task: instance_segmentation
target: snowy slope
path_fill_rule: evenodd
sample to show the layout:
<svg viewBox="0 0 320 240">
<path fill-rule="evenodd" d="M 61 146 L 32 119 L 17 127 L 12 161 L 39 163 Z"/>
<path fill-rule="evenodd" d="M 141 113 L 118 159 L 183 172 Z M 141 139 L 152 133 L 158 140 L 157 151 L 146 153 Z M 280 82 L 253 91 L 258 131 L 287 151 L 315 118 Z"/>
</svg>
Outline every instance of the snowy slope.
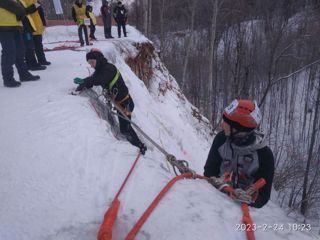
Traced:
<svg viewBox="0 0 320 240">
<path fill-rule="evenodd" d="M 137 149 L 126 142 L 116 140 L 111 133 L 109 124 L 99 118 L 86 97 L 67 94 L 75 87 L 72 80 L 75 76 L 84 77 L 91 72 L 85 60 L 85 47 L 78 51 L 62 51 L 48 52 L 47 57 L 53 64 L 45 71 L 39 72 L 41 80 L 36 82 L 24 83 L 17 89 L 0 88 L 0 166 L 0 240 L 91 240 L 95 239 L 104 214 L 126 175 L 137 154 Z M 163 147 L 178 158 L 187 160 L 192 168 L 201 174 L 212 139 L 208 134 L 209 130 L 191 116 L 191 104 L 177 95 L 179 89 L 173 78 L 165 71 L 155 70 L 155 76 L 149 90 L 145 86 L 141 80 L 136 77 L 124 60 L 128 56 L 137 53 L 132 43 L 147 41 L 135 28 L 129 27 L 129 38 L 95 42 L 93 46 L 102 50 L 105 56 L 119 68 L 128 86 L 135 103 L 133 119 L 140 127 Z M 135 239 L 176 240 L 224 239 L 228 240 L 246 239 L 245 233 L 236 228 L 241 221 L 242 214 L 240 206 L 202 180 L 184 180 L 177 183 L 152 214 Z M 126 187 L 120 197 L 121 204 L 118 218 L 114 231 L 114 239 L 122 240 L 134 224 L 157 194 L 175 174 L 166 170 L 167 166 L 162 154 L 148 144 L 150 149 L 138 164 Z M 251 209 L 252 219 L 258 226 L 278 224 L 284 224 L 284 230 L 256 230 L 256 240 L 283 239 L 316 239 L 309 234 L 299 231 L 289 231 L 287 224 L 296 222 L 286 217 L 285 213 L 276 205 L 271 202 L 262 209 Z M 53 27 L 47 29 L 44 39 L 47 49 L 62 43 L 50 44 L 55 41 L 77 39 L 76 27 Z M 158 92 L 158 85 L 166 81 L 173 88 L 162 95 Z M 98 38 L 102 36 L 102 28 L 98 28 L 97 33 Z"/>
</svg>

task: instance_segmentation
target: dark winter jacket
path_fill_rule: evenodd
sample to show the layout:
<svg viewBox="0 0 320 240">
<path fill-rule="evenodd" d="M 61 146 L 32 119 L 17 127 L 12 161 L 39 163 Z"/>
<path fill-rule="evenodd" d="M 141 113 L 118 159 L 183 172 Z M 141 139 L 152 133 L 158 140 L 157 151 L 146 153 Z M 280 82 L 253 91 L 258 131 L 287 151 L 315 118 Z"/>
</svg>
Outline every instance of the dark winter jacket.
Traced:
<svg viewBox="0 0 320 240">
<path fill-rule="evenodd" d="M 1 8 L 8 11 L 9 12 L 5 13 L 1 16 L 0 23 L 0 31 L 7 31 L 18 30 L 16 29 L 22 30 L 22 26 L 19 26 L 19 24 L 14 24 L 13 22 L 12 26 L 8 26 L 4 24 L 2 24 L 2 20 L 4 22 L 8 16 L 9 19 L 9 14 L 11 13 L 15 15 L 16 15 L 16 20 L 19 21 L 20 21 L 25 17 L 26 13 L 24 8 L 21 4 L 14 0 L 0 0 L 0 10 Z"/>
<path fill-rule="evenodd" d="M 107 89 L 109 88 L 109 84 L 113 80 L 117 73 L 117 69 L 113 64 L 109 63 L 108 63 L 107 59 L 103 58 L 97 60 L 97 64 L 95 69 L 96 69 L 93 75 L 84 79 L 84 83 L 79 85 L 80 89 L 83 88 L 90 88 L 94 86 L 100 86 L 104 89 L 106 89 L 110 90 L 111 94 L 115 94 L 115 99 L 116 101 L 120 101 L 124 99 L 128 94 L 128 89 L 124 82 L 123 77 L 122 79 L 121 73 L 119 77 L 119 78 L 115 84 L 111 89 Z"/>
<path fill-rule="evenodd" d="M 104 27 L 111 27 L 112 25 L 112 13 L 111 8 L 109 8 L 107 4 L 105 4 L 101 6 L 100 10 L 104 25 L 106 26 Z"/>
<path fill-rule="evenodd" d="M 266 185 L 259 190 L 257 200 L 249 206 L 259 208 L 263 207 L 267 203 L 270 198 L 271 191 L 274 172 L 274 159 L 273 154 L 269 147 L 265 146 L 261 146 L 261 148 L 257 147 L 256 149 L 252 151 L 252 154 L 244 155 L 242 157 L 256 156 L 257 159 L 254 166 L 246 166 L 246 171 L 251 171 L 249 178 L 251 178 L 251 184 L 263 177 L 266 181 Z M 239 164 L 239 155 L 235 154 L 236 151 L 231 147 L 231 153 L 224 153 L 225 147 L 229 140 L 224 134 L 223 130 L 222 132 L 218 133 L 214 140 L 209 153 L 204 169 L 204 175 L 208 177 L 214 176 L 219 177 L 223 175 L 221 171 L 224 167 L 226 161 L 232 162 L 237 161 L 235 165 L 238 171 L 239 172 L 235 174 L 241 174 L 237 168 L 241 169 L 242 165 Z M 247 146 L 245 145 L 237 148 L 247 148 Z M 252 138 L 248 144 L 248 145 L 252 144 Z M 231 157 L 233 159 L 226 159 Z M 247 170 L 250 168 L 252 170 Z"/>
<path fill-rule="evenodd" d="M 118 24 L 120 22 L 125 22 L 127 17 L 127 11 L 123 5 L 121 6 L 116 6 L 114 9 L 113 14 L 114 18 Z"/>
</svg>

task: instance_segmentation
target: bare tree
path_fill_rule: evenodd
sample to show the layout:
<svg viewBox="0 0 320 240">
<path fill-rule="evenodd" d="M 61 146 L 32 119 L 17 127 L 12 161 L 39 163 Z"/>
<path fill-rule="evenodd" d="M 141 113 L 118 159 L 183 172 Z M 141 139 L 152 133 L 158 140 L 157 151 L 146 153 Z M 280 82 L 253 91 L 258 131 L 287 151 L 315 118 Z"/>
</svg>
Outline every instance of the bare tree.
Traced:
<svg viewBox="0 0 320 240">
<path fill-rule="evenodd" d="M 188 10 L 187 14 L 191 13 L 189 14 L 191 15 L 190 20 L 190 26 L 189 33 L 186 38 L 186 45 L 185 52 L 185 56 L 183 56 L 183 61 L 182 80 L 182 89 L 184 89 L 186 84 L 187 69 L 189 60 L 189 56 L 191 51 L 191 48 L 193 40 L 193 36 L 195 21 L 195 17 L 197 2 L 196 0 L 187 0 L 188 6 L 189 7 Z"/>
</svg>

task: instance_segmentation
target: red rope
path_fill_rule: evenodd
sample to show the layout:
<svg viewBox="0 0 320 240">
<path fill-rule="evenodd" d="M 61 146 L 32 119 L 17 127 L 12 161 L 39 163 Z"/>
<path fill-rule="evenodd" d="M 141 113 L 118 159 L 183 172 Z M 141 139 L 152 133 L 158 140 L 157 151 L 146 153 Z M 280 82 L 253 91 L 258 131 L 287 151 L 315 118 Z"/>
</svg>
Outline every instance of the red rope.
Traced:
<svg viewBox="0 0 320 240">
<path fill-rule="evenodd" d="M 173 178 L 161 191 L 150 205 L 137 222 L 133 227 L 126 237 L 125 240 L 133 240 L 140 229 L 152 212 L 164 196 L 174 184 L 176 182 L 184 178 L 192 178 L 193 174 L 191 173 L 186 173 L 181 175 L 180 175 Z"/>
<path fill-rule="evenodd" d="M 134 162 L 130 170 L 121 186 L 114 199 L 117 199 L 122 191 L 130 176 L 133 171 L 133 170 L 139 159 L 141 155 L 140 151 Z"/>
<path fill-rule="evenodd" d="M 105 214 L 104 219 L 99 229 L 97 237 L 98 240 L 112 240 L 112 232 L 113 226 L 116 220 L 119 207 L 120 207 L 120 202 L 118 198 L 129 178 L 134 169 L 135 166 L 139 159 L 141 155 L 140 151 L 134 162 L 130 170 L 121 186 L 114 199 L 110 207 Z"/>
<path fill-rule="evenodd" d="M 151 214 L 152 212 L 159 203 L 160 201 L 169 190 L 174 184 L 176 182 L 184 178 L 191 178 L 193 177 L 201 179 L 207 180 L 210 178 L 196 174 L 194 177 L 192 173 L 186 173 L 181 175 L 180 175 L 173 178 L 161 191 L 154 200 L 145 211 L 134 226 L 133 227 L 126 237 L 125 240 L 133 240 L 147 219 Z M 250 215 L 249 211 L 248 204 L 242 202 L 241 207 L 243 211 L 243 216 L 242 221 L 246 226 L 246 231 L 247 239 L 250 240 L 255 240 L 255 238 L 253 230 L 253 222 Z M 256 189 L 258 189 L 262 187 L 265 183 L 265 179 L 261 179 L 257 181 L 255 185 Z M 230 193 L 234 193 L 234 189 L 230 186 L 224 188 L 225 191 Z"/>
<path fill-rule="evenodd" d="M 72 46 L 60 45 L 62 46 L 58 46 L 50 49 L 46 48 L 44 50 L 45 52 L 52 51 L 57 51 L 68 50 L 72 50 L 76 51 L 80 46 Z"/>
<path fill-rule="evenodd" d="M 243 211 L 242 223 L 245 224 L 246 228 L 246 232 L 247 238 L 249 240 L 255 240 L 255 236 L 253 230 L 253 222 L 249 212 L 249 209 L 248 204 L 244 203 L 241 203 L 241 207 Z M 261 178 L 254 184 L 255 189 L 257 190 L 263 187 L 266 183 L 265 179 Z M 235 190 L 231 186 L 227 186 L 223 188 L 223 190 L 231 194 L 234 194 Z"/>
</svg>

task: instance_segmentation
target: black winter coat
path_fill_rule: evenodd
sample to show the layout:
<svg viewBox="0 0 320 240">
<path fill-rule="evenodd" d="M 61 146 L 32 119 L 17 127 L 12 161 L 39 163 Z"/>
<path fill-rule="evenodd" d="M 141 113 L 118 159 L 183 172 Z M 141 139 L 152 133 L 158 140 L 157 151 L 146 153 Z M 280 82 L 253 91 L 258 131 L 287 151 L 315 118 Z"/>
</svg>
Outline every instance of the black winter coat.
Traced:
<svg viewBox="0 0 320 240">
<path fill-rule="evenodd" d="M 264 178 L 266 181 L 266 185 L 259 190 L 258 197 L 254 203 L 249 205 L 256 208 L 261 208 L 267 203 L 270 198 L 271 191 L 274 172 L 274 159 L 273 154 L 269 147 L 265 147 L 258 150 L 257 151 L 259 163 L 259 167 L 256 173 L 252 176 L 254 181 L 255 182 L 261 178 Z M 223 159 L 218 151 L 219 147 L 223 145 L 226 141 L 226 137 L 223 131 L 217 134 L 214 140 L 209 153 L 204 169 L 204 175 L 207 177 L 216 176 L 214 177 L 219 177 L 224 173 L 220 173 L 220 169 Z"/>
<path fill-rule="evenodd" d="M 117 6 L 114 8 L 113 15 L 115 19 L 117 22 L 121 22 L 126 21 L 127 15 L 127 11 L 123 5 L 121 7 Z"/>
<path fill-rule="evenodd" d="M 109 85 L 116 75 L 117 71 L 117 69 L 113 64 L 109 63 L 108 63 L 107 59 L 103 58 L 102 60 L 97 60 L 97 63 L 96 70 L 93 75 L 84 79 L 84 83 L 80 84 L 80 88 L 90 88 L 94 86 L 100 86 L 104 89 L 108 89 L 109 91 Z M 124 82 L 123 77 L 122 79 L 121 73 L 119 77 L 119 78 L 115 85 L 114 85 L 110 91 L 111 93 L 115 95 L 115 99 L 116 101 L 120 101 L 129 94 L 128 89 Z"/>
</svg>

